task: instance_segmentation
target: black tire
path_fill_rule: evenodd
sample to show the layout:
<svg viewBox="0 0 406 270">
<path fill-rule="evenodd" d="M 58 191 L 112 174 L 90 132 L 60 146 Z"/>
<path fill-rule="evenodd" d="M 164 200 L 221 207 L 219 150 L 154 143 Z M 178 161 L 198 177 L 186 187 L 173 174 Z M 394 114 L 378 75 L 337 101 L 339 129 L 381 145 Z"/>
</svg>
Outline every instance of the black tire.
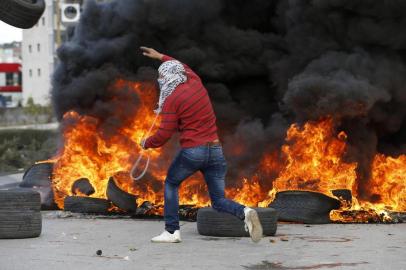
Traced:
<svg viewBox="0 0 406 270">
<path fill-rule="evenodd" d="M 23 190 L 31 190 L 40 194 L 41 202 L 41 210 L 59 210 L 59 209 L 54 200 L 54 194 L 51 186 L 48 187 L 39 187 L 27 188 L 23 188 L 19 187 L 18 189 Z"/>
<path fill-rule="evenodd" d="M 277 210 L 280 221 L 296 222 L 310 224 L 325 224 L 331 222 L 329 215 L 331 210 L 340 208 L 340 201 L 338 200 L 320 193 L 305 191 L 285 191 L 277 193 L 274 201 L 268 206 Z"/>
<path fill-rule="evenodd" d="M 94 193 L 95 191 L 88 178 L 81 178 L 77 180 L 76 180 L 72 186 L 71 188 L 71 192 L 75 195 L 83 194 L 87 196 L 88 196 Z"/>
<path fill-rule="evenodd" d="M 102 214 L 107 214 L 109 209 L 111 205 L 109 201 L 104 199 L 95 198 L 87 197 L 71 196 L 69 196 L 65 198 L 64 203 L 64 210 L 76 213 Z"/>
<path fill-rule="evenodd" d="M 0 0 L 0 20 L 1 20 L 15 27 L 27 29 L 33 27 L 38 21 L 42 15 L 45 9 L 45 0 Z"/>
<path fill-rule="evenodd" d="M 30 188 L 38 186 L 48 187 L 51 186 L 51 179 L 53 168 L 53 164 L 51 163 L 38 163 L 40 164 L 35 164 L 28 169 L 24 174 L 22 184 L 21 182 L 20 187 L 28 187 Z"/>
<path fill-rule="evenodd" d="M 19 189 L 14 189 L 12 190 L 0 190 L 0 211 L 40 211 L 41 207 L 41 199 L 39 193 L 31 190 Z"/>
<path fill-rule="evenodd" d="M 230 214 L 216 211 L 212 208 L 206 207 L 198 210 L 197 217 L 197 225 L 198 233 L 202 235 L 208 236 L 225 237 L 248 237 L 249 233 L 245 231 L 245 225 L 243 221 L 236 217 Z M 261 224 L 263 228 L 263 234 L 266 236 L 271 236 L 275 235 L 277 228 L 277 214 L 276 210 L 269 208 L 255 208 L 258 214 Z"/>
<path fill-rule="evenodd" d="M 120 208 L 120 209 L 130 213 L 135 213 L 137 209 L 137 205 L 136 201 L 137 197 L 122 190 L 117 186 L 115 182 L 113 177 L 110 177 L 108 184 L 107 190 L 106 194 L 108 199 L 116 206 Z"/>
<path fill-rule="evenodd" d="M 42 228 L 42 220 L 41 213 L 37 211 L 4 211 L 0 210 L 0 239 L 13 239 L 32 238 L 37 237 L 41 234 Z"/>
<path fill-rule="evenodd" d="M 340 200 L 340 199 L 344 201 L 348 204 L 351 205 L 352 201 L 352 191 L 347 189 L 336 189 L 331 191 L 334 196 L 338 199 Z"/>
</svg>

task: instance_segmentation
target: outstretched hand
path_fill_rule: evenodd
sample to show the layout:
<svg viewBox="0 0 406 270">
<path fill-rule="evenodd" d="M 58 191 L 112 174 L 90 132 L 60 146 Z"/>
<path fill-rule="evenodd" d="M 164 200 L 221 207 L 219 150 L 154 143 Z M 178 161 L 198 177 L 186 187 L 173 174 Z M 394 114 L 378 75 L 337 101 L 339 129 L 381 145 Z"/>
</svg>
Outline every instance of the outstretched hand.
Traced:
<svg viewBox="0 0 406 270">
<path fill-rule="evenodd" d="M 152 48 L 144 47 L 143 46 L 139 48 L 143 51 L 143 55 L 150 58 L 160 60 L 162 60 L 163 54 L 159 53 L 159 52 Z"/>
</svg>

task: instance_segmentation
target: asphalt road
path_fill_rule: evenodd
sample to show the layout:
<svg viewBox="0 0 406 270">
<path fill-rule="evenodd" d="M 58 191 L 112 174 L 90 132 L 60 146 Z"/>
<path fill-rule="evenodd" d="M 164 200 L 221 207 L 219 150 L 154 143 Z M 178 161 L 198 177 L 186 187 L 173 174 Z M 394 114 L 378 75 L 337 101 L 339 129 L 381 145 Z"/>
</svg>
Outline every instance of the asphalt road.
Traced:
<svg viewBox="0 0 406 270">
<path fill-rule="evenodd" d="M 339 225 L 339 224 L 311 226 L 296 224 L 279 224 L 277 236 L 264 238 L 259 244 L 254 244 L 247 238 L 221 238 L 200 236 L 197 232 L 195 223 L 183 222 L 181 227 L 183 242 L 178 244 L 152 244 L 149 239 L 162 231 L 163 221 L 124 219 L 89 219 L 70 217 L 61 218 L 57 212 L 43 212 L 43 234 L 39 238 L 16 240 L 0 240 L 0 270 L 36 270 L 55 269 L 59 270 L 86 269 L 108 270 L 143 269 L 208 269 L 212 270 L 229 269 L 393 269 L 406 269 L 406 224 L 386 225 Z M 97 250 L 103 251 L 101 256 L 96 255 Z"/>
<path fill-rule="evenodd" d="M 0 270 L 68 270 L 79 269 L 83 270 L 170 269 L 182 270 L 199 269 L 219 270 L 226 269 L 271 269 L 278 270 L 301 269 L 369 269 L 385 270 L 389 269 L 406 270 L 406 224 L 385 225 L 381 224 L 336 224 L 322 225 L 278 224 L 277 236 L 264 238 L 259 244 L 252 243 L 249 238 L 221 238 L 200 236 L 197 232 L 196 223 L 182 222 L 181 227 L 183 242 L 178 244 L 152 244 L 149 239 L 163 230 L 163 222 L 155 220 L 123 219 L 111 219 L 70 215 L 66 212 L 49 211 L 43 213 L 43 232 L 39 238 L 14 240 L 0 240 Z M 21 180 L 22 174 L 0 177 L 0 185 L 14 183 Z M 101 257 L 95 254 L 98 250 L 102 251 Z"/>
</svg>

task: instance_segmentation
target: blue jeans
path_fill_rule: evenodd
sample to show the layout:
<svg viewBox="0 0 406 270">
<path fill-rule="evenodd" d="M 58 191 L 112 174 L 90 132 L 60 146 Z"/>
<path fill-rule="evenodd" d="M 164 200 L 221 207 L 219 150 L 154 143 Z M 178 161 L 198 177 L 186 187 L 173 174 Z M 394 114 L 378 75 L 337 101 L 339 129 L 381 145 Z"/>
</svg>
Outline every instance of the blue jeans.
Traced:
<svg viewBox="0 0 406 270">
<path fill-rule="evenodd" d="M 225 178 L 227 167 L 221 146 L 200 146 L 189 148 L 183 148 L 177 155 L 169 168 L 165 183 L 164 197 L 165 201 L 164 209 L 165 229 L 169 231 L 179 230 L 179 199 L 178 190 L 181 183 L 187 178 L 198 171 L 202 172 L 208 188 L 212 206 L 216 210 L 229 213 L 236 216 L 241 219 L 244 219 L 244 206 L 233 201 L 225 198 L 224 192 L 225 186 Z"/>
</svg>

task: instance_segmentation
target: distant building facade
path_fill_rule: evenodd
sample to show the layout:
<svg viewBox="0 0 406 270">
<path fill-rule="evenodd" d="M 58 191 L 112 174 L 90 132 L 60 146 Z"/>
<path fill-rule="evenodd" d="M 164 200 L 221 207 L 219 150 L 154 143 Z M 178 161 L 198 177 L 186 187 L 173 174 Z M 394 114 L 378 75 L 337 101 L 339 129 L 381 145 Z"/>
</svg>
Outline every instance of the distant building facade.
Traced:
<svg viewBox="0 0 406 270">
<path fill-rule="evenodd" d="M 58 46 L 66 40 L 68 35 L 64 24 L 61 20 L 61 13 L 67 11 L 61 9 L 64 4 L 75 3 L 82 6 L 83 0 L 45 0 L 46 4 L 45 12 L 36 25 L 30 29 L 23 30 L 22 54 L 23 102 L 24 106 L 31 97 L 36 104 L 46 105 L 50 104 L 51 77 L 58 61 L 56 53 Z"/>
<path fill-rule="evenodd" d="M 0 44 L 0 63 L 21 63 L 22 59 L 21 50 L 22 43 L 20 42 L 12 42 L 10 43 Z"/>
<path fill-rule="evenodd" d="M 23 104 L 26 104 L 29 98 L 32 98 L 35 104 L 46 105 L 50 103 L 51 76 L 54 70 L 56 45 L 55 44 L 55 6 L 53 0 L 46 0 L 46 8 L 43 15 L 35 26 L 31 29 L 23 30 L 22 55 L 23 63 L 22 67 L 23 89 Z"/>
</svg>

